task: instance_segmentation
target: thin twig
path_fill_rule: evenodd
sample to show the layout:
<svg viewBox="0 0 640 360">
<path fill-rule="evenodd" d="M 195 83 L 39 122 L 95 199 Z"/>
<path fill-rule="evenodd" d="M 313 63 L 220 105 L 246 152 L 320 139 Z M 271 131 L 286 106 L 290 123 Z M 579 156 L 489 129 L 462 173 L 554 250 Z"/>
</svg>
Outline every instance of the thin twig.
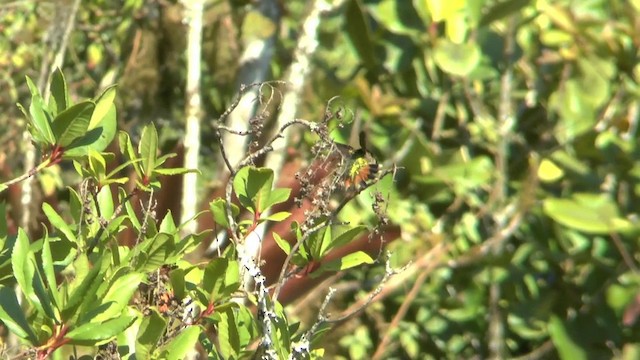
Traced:
<svg viewBox="0 0 640 360">
<path fill-rule="evenodd" d="M 500 97 L 498 119 L 500 138 L 495 158 L 497 178 L 495 186 L 496 202 L 500 204 L 505 203 L 508 196 L 509 172 L 508 166 L 509 152 L 516 120 L 514 115 L 512 95 L 513 89 L 513 66 L 512 59 L 515 49 L 515 37 L 516 17 L 512 15 L 505 32 L 505 48 L 503 56 L 505 64 L 505 69 L 501 78 Z M 493 281 L 489 290 L 489 320 L 488 339 L 489 357 L 493 359 L 503 359 L 506 352 L 504 316 L 499 305 L 502 291 L 499 283 Z M 497 213 L 494 217 L 497 228 L 502 230 L 506 222 L 506 218 Z M 493 247 L 493 253 L 497 255 L 503 252 L 503 240 Z M 494 272 L 490 270 L 490 276 L 494 277 Z"/>
<path fill-rule="evenodd" d="M 633 258 L 627 249 L 626 249 L 622 240 L 618 234 L 613 231 L 610 235 L 612 239 L 614 244 L 618 250 L 622 257 L 625 263 L 634 273 L 639 274 L 639 268 L 635 263 Z"/>
<path fill-rule="evenodd" d="M 219 144 L 220 148 L 221 155 L 226 166 L 231 176 L 235 175 L 235 171 L 233 165 L 231 164 L 226 152 L 224 145 L 224 141 L 222 137 L 221 133 L 219 129 L 215 129 Z"/>
<path fill-rule="evenodd" d="M 412 288 L 406 296 L 391 322 L 387 328 L 387 330 L 384 335 L 372 357 L 373 360 L 379 359 L 383 358 L 387 347 L 391 339 L 392 331 L 398 328 L 399 323 L 405 316 L 413 302 L 419 293 L 423 284 L 431 272 L 428 270 L 423 270 L 416 280 Z"/>
<path fill-rule="evenodd" d="M 328 292 L 319 309 L 317 320 L 301 338 L 298 342 L 292 343 L 291 348 L 292 355 L 296 358 L 303 358 L 307 356 L 311 345 L 310 340 L 321 325 L 329 325 L 341 323 L 349 319 L 358 314 L 365 309 L 382 290 L 389 279 L 395 275 L 406 270 L 406 266 L 400 269 L 393 269 L 390 265 L 390 260 L 391 254 L 389 253 L 385 262 L 385 273 L 375 290 L 370 293 L 365 301 L 358 307 L 349 312 L 345 312 L 341 317 L 330 319 L 326 313 L 326 309 L 336 291 L 335 289 L 330 287 Z"/>
<path fill-rule="evenodd" d="M 240 130 L 232 129 L 226 126 L 218 124 L 214 124 L 214 128 L 216 129 L 223 130 L 230 133 L 241 136 L 246 136 L 251 135 L 251 132 L 247 130 Z"/>
<path fill-rule="evenodd" d="M 413 278 L 418 271 L 422 271 L 430 273 L 436 269 L 448 265 L 445 259 L 450 247 L 450 244 L 438 243 L 431 249 L 414 262 L 406 265 L 399 273 L 389 280 L 385 287 L 377 294 L 372 298 L 368 297 L 360 300 L 350 306 L 342 313 L 347 315 L 352 313 L 363 306 L 363 304 L 368 304 L 374 301 L 379 301 L 395 293 L 400 287 L 405 285 L 407 281 Z M 341 318 L 345 318 L 344 314 Z"/>
<path fill-rule="evenodd" d="M 41 163 L 40 165 L 21 175 L 4 183 L 0 184 L 1 188 L 0 189 L 0 193 L 1 193 L 6 190 L 10 186 L 17 183 L 29 178 L 33 176 L 40 170 L 48 165 L 48 161 L 47 163 Z"/>
<path fill-rule="evenodd" d="M 437 144 L 439 144 L 441 138 L 442 128 L 444 125 L 444 121 L 445 119 L 447 106 L 449 105 L 450 92 L 447 91 L 443 94 L 442 94 L 438 102 L 436 113 L 433 124 L 432 136 L 432 140 Z M 437 146 L 437 150 L 440 151 L 439 145 L 434 145 Z"/>
<path fill-rule="evenodd" d="M 550 340 L 548 340 L 540 346 L 529 353 L 525 355 L 511 359 L 514 360 L 535 360 L 547 358 L 550 354 L 555 348 L 555 344 Z"/>
<path fill-rule="evenodd" d="M 410 265 L 410 263 L 399 269 L 393 269 L 390 264 L 390 258 L 391 254 L 389 252 L 387 259 L 385 263 L 385 273 L 383 277 L 374 291 L 370 292 L 364 301 L 361 301 L 357 307 L 351 307 L 340 316 L 332 319 L 326 320 L 326 323 L 331 324 L 341 323 L 353 317 L 363 311 L 369 304 L 373 302 L 376 297 L 381 293 L 388 281 L 395 275 L 404 272 Z"/>
</svg>

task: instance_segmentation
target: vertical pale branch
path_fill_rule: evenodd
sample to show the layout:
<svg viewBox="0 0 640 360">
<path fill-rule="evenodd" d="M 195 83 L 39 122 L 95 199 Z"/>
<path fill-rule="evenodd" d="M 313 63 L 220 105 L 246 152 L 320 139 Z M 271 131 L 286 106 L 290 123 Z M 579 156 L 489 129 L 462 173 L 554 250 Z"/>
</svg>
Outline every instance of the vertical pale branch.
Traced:
<svg viewBox="0 0 640 360">
<path fill-rule="evenodd" d="M 244 27 L 243 51 L 238 77 L 238 86 L 266 82 L 270 68 L 270 64 L 274 53 L 278 24 L 280 20 L 280 12 L 278 3 L 274 0 L 263 0 L 258 3 L 256 8 L 247 15 Z M 259 103 L 256 99 L 260 96 L 260 87 L 255 86 L 242 93 L 237 106 L 229 115 L 227 125 L 234 129 L 248 129 L 249 120 L 255 116 Z M 237 136 L 226 131 L 223 135 L 223 143 L 230 150 L 227 155 L 229 163 L 235 167 L 244 156 L 244 152 L 249 138 L 245 136 Z M 221 164 L 221 170 L 226 172 L 227 168 Z M 256 18 L 260 21 L 252 21 Z"/>
<path fill-rule="evenodd" d="M 504 59 L 506 64 L 504 72 L 501 78 L 500 100 L 498 116 L 500 139 L 496 156 L 497 178 L 496 184 L 497 204 L 506 205 L 508 198 L 508 188 L 509 178 L 508 171 L 509 149 L 515 123 L 513 105 L 511 97 L 513 92 L 513 67 L 512 60 L 515 44 L 515 18 L 511 18 L 505 32 L 505 42 Z M 495 359 L 503 359 L 506 354 L 504 320 L 499 304 L 501 296 L 501 285 L 493 283 L 489 290 L 489 316 L 488 343 L 490 358 Z M 498 212 L 494 218 L 497 229 L 503 229 L 507 223 L 507 218 L 503 212 Z M 494 253 L 499 254 L 504 250 L 501 244 L 493 248 Z"/>
<path fill-rule="evenodd" d="M 311 57 L 315 52 L 319 44 L 317 37 L 317 30 L 320 24 L 322 15 L 332 10 L 337 4 L 330 4 L 324 0 L 316 0 L 303 23 L 302 28 L 294 54 L 293 61 L 288 71 L 287 77 L 285 80 L 288 85 L 287 91 L 284 94 L 282 105 L 277 121 L 276 128 L 278 128 L 294 119 L 297 112 L 301 93 L 307 76 L 311 68 Z M 274 170 L 275 174 L 279 174 L 284 162 L 285 152 L 280 150 L 285 148 L 290 138 L 290 133 L 286 133 L 284 142 L 279 143 L 277 148 L 267 156 L 265 166 Z"/>
<path fill-rule="evenodd" d="M 276 129 L 280 129 L 284 125 L 294 120 L 298 108 L 300 95 L 311 66 L 310 58 L 315 52 L 319 44 L 317 37 L 317 31 L 323 14 L 333 9 L 337 4 L 330 4 L 324 0 L 317 0 L 313 4 L 309 13 L 303 23 L 302 28 L 294 54 L 293 60 L 285 80 L 288 85 L 287 90 L 284 94 L 281 110 L 277 119 Z M 274 183 L 278 183 L 278 178 L 284 163 L 286 146 L 290 140 L 290 132 L 285 132 L 284 141 L 278 142 L 273 151 L 267 154 L 264 167 L 271 168 L 274 172 Z M 256 230 L 247 237 L 246 245 L 248 253 L 257 254 L 260 248 L 261 241 L 264 237 L 267 226 L 266 222 L 260 225 Z"/>
<path fill-rule="evenodd" d="M 245 40 L 239 77 L 239 86 L 264 82 L 268 74 L 275 47 L 277 32 L 277 25 L 280 21 L 280 12 L 278 3 L 274 0 L 265 0 L 258 3 L 257 8 L 245 18 L 244 32 Z M 229 116 L 229 127 L 236 129 L 244 129 L 249 128 L 249 120 L 255 116 L 259 104 L 257 100 L 260 96 L 260 86 L 254 86 L 242 95 L 237 108 Z M 227 154 L 231 165 L 235 167 L 244 157 L 243 151 L 246 147 L 249 137 L 245 136 L 236 136 L 230 133 L 225 133 L 223 141 L 227 149 L 232 149 Z M 238 253 L 246 257 L 243 261 L 253 263 L 253 258 L 256 253 L 260 242 L 253 241 L 250 235 L 243 244 L 238 244 Z M 256 280 L 255 276 L 249 271 L 243 273 L 243 282 L 245 289 L 249 288 L 250 284 Z M 265 325 L 265 329 L 271 327 Z"/>
<path fill-rule="evenodd" d="M 200 84 L 202 26 L 203 8 L 203 0 L 183 0 L 185 11 L 185 22 L 188 28 L 187 41 L 187 74 L 185 111 L 186 115 L 186 124 L 184 144 L 185 151 L 184 160 L 184 167 L 191 169 L 198 169 L 200 142 L 200 124 L 202 113 L 201 107 Z M 195 215 L 197 204 L 197 173 L 188 173 L 184 175 L 181 204 L 181 223 L 185 223 Z M 183 235 L 196 232 L 196 224 L 193 220 L 183 226 Z"/>
</svg>

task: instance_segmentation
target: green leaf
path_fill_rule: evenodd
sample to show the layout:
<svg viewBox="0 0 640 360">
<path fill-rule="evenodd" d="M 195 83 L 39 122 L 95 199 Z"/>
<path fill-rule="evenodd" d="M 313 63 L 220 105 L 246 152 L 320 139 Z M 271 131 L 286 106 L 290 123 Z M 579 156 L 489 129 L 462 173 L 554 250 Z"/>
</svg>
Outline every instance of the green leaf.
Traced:
<svg viewBox="0 0 640 360">
<path fill-rule="evenodd" d="M 172 287 L 174 295 L 178 300 L 182 300 L 186 295 L 185 270 L 181 268 L 177 268 L 172 270 L 169 274 L 171 287 Z"/>
<path fill-rule="evenodd" d="M 77 191 L 71 187 L 68 186 L 67 188 L 69 192 L 69 204 L 71 216 L 75 222 L 79 222 L 81 218 L 83 210 L 83 202 L 80 197 Z"/>
<path fill-rule="evenodd" d="M 200 170 L 195 169 L 179 168 L 158 168 L 153 171 L 153 172 L 158 174 L 167 176 L 170 175 L 180 175 L 188 173 L 194 173 L 201 174 Z"/>
<path fill-rule="evenodd" d="M 169 210 L 161 222 L 159 229 L 160 232 L 169 233 L 167 234 L 172 234 L 176 233 L 177 229 L 171 211 Z"/>
<path fill-rule="evenodd" d="M 104 178 L 106 173 L 106 162 L 103 155 L 94 150 L 90 149 L 88 151 L 88 159 L 89 169 L 91 170 L 91 174 L 98 179 Z M 74 164 L 78 163 L 76 160 Z"/>
<path fill-rule="evenodd" d="M 479 187 L 484 186 L 491 181 L 494 171 L 494 167 L 490 159 L 484 156 L 478 156 L 470 160 L 454 159 L 445 165 L 442 165 L 432 171 L 431 175 L 421 176 L 416 176 L 416 181 L 423 183 L 430 184 L 436 183 L 451 184 L 456 192 L 460 194 L 469 192 Z"/>
<path fill-rule="evenodd" d="M 51 250 L 49 237 L 46 232 L 43 241 L 42 256 L 42 267 L 46 284 L 48 289 L 55 308 L 58 309 L 61 303 L 60 294 L 57 287 L 57 283 L 56 278 Z"/>
<path fill-rule="evenodd" d="M 136 260 L 135 268 L 141 272 L 148 272 L 156 270 L 165 263 L 175 247 L 172 235 L 164 233 L 157 233 L 152 240 L 151 238 L 146 244 L 150 245 L 149 248 L 145 249 L 140 254 Z"/>
<path fill-rule="evenodd" d="M 317 270 L 310 274 L 310 278 L 314 278 L 325 272 L 332 271 L 339 271 L 344 270 L 358 266 L 364 264 L 372 264 L 374 261 L 368 254 L 362 251 L 358 251 L 347 255 L 342 258 L 336 259 L 322 264 Z"/>
<path fill-rule="evenodd" d="M 144 160 L 137 157 L 130 139 L 129 134 L 123 131 L 120 131 L 119 136 L 119 149 L 122 154 L 130 161 L 138 177 L 140 178 L 142 177 L 142 173 L 141 162 Z"/>
<path fill-rule="evenodd" d="M 88 149 L 100 152 L 104 151 L 107 147 L 114 139 L 117 131 L 117 127 L 116 110 L 115 105 L 112 105 L 107 112 L 102 120 L 98 124 L 96 127 L 89 127 L 87 134 L 83 138 L 78 140 L 78 145 L 86 145 Z"/>
<path fill-rule="evenodd" d="M 115 317 L 106 321 L 85 323 L 73 329 L 66 334 L 66 338 L 71 339 L 70 344 L 86 345 L 90 345 L 110 339 L 118 335 L 123 332 L 136 320 L 136 316 L 130 315 L 120 314 Z"/>
<path fill-rule="evenodd" d="M 229 224 L 227 218 L 225 204 L 226 206 L 226 201 L 221 198 L 217 198 L 210 203 L 210 209 L 213 216 L 215 222 L 225 228 L 229 228 Z M 240 212 L 238 206 L 232 203 L 231 206 L 232 214 L 235 218 Z"/>
<path fill-rule="evenodd" d="M 484 14 L 479 22 L 478 26 L 481 27 L 488 25 L 498 20 L 505 18 L 514 13 L 519 11 L 523 8 L 532 3 L 530 0 L 507 0 L 493 3 L 489 8 L 485 9 Z"/>
<path fill-rule="evenodd" d="M 68 108 L 56 116 L 51 126 L 56 144 L 66 149 L 64 150 L 70 149 L 77 146 L 69 146 L 76 140 L 84 136 L 87 132 L 91 115 L 95 107 L 94 103 L 90 101 L 84 101 Z"/>
<path fill-rule="evenodd" d="M 102 258 L 99 258 L 93 266 L 90 265 L 86 254 L 80 253 L 72 265 L 77 275 L 70 284 L 69 289 L 70 295 L 63 307 L 62 314 L 62 320 L 69 320 L 81 315 L 76 313 L 85 302 L 93 302 L 98 288 L 103 282 L 102 271 Z"/>
<path fill-rule="evenodd" d="M 43 314 L 49 319 L 54 321 L 59 324 L 62 321 L 58 310 L 53 301 L 51 294 L 45 286 L 42 276 L 38 268 L 38 265 L 32 252 L 26 261 L 32 265 L 29 267 L 33 269 L 33 274 L 30 280 L 32 285 L 33 292 L 37 298 L 31 298 L 33 305 Z"/>
<path fill-rule="evenodd" d="M 413 35 L 418 35 L 420 31 L 424 31 L 424 23 L 418 16 L 411 1 L 405 1 L 399 2 L 395 0 L 382 0 L 371 6 L 366 6 L 370 13 L 379 23 L 391 32 L 396 34 Z"/>
<path fill-rule="evenodd" d="M 574 194 L 572 199 L 545 199 L 543 206 L 545 214 L 562 225 L 587 233 L 594 234 L 608 234 L 614 232 L 628 231 L 634 228 L 633 224 L 619 215 L 619 210 L 615 202 L 605 195 L 595 194 Z"/>
<path fill-rule="evenodd" d="M 229 260 L 222 258 L 217 258 L 210 261 L 206 268 L 204 270 L 204 276 L 202 280 L 202 290 L 209 294 L 209 301 L 212 301 L 221 293 L 225 285 L 225 274 L 229 267 Z"/>
<path fill-rule="evenodd" d="M 292 189 L 284 188 L 276 188 L 278 189 L 273 189 L 270 193 L 269 197 L 265 201 L 263 205 L 264 209 L 268 209 L 274 205 L 282 203 L 288 200 Z"/>
<path fill-rule="evenodd" d="M 139 328 L 135 346 L 136 352 L 135 354 L 137 359 L 147 359 L 151 358 L 151 355 L 158 345 L 158 343 L 164 333 L 167 326 L 167 322 L 153 307 L 150 311 L 150 315 L 144 317 Z"/>
<path fill-rule="evenodd" d="M 329 226 L 317 233 L 317 236 L 311 236 L 308 243 L 309 243 L 311 250 L 311 255 L 313 259 L 321 259 L 329 248 L 331 244 L 332 238 L 332 227 Z"/>
<path fill-rule="evenodd" d="M 217 315 L 219 319 L 217 323 L 219 348 L 225 359 L 226 358 L 237 358 L 240 351 L 240 339 L 238 330 L 238 327 L 233 309 L 228 309 L 222 310 L 218 309 Z"/>
<path fill-rule="evenodd" d="M 158 358 L 165 359 L 183 359 L 189 351 L 191 351 L 195 345 L 202 330 L 199 326 L 190 326 L 185 329 L 171 341 L 163 347 Z"/>
<path fill-rule="evenodd" d="M 537 174 L 539 179 L 543 182 L 547 183 L 551 183 L 560 180 L 565 174 L 562 168 L 558 167 L 552 160 L 546 158 L 541 161 L 537 170 Z"/>
<path fill-rule="evenodd" d="M 156 163 L 156 167 L 159 167 L 165 163 L 167 159 L 173 158 L 178 155 L 174 153 L 169 153 L 167 154 L 161 155 L 157 158 Z"/>
<path fill-rule="evenodd" d="M 289 351 L 291 347 L 291 334 L 290 330 L 291 328 L 287 321 L 287 317 L 284 313 L 283 307 L 277 302 L 274 307 L 276 318 L 273 322 L 274 328 L 273 332 L 275 336 L 274 347 L 279 359 L 289 359 L 290 355 Z"/>
<path fill-rule="evenodd" d="M 275 21 L 256 9 L 250 9 L 245 16 L 240 33 L 242 34 L 242 41 L 245 42 L 255 41 L 254 39 L 266 39 L 277 36 L 276 33 L 278 26 L 273 22 Z"/>
<path fill-rule="evenodd" d="M 142 158 L 142 166 L 144 177 L 148 179 L 151 177 L 152 173 L 156 166 L 157 153 L 158 149 L 158 137 L 157 130 L 152 122 L 144 127 L 138 149 L 138 152 Z"/>
<path fill-rule="evenodd" d="M 107 309 L 103 311 L 88 321 L 94 323 L 108 320 L 120 315 L 122 311 L 128 304 L 133 295 L 138 288 L 141 281 L 145 278 L 145 274 L 133 272 L 123 275 L 119 277 L 112 283 L 104 297 L 100 298 L 100 305 L 108 305 Z"/>
<path fill-rule="evenodd" d="M 373 46 L 374 42 L 371 35 L 371 31 L 368 24 L 368 20 L 360 0 L 352 0 L 347 4 L 345 16 L 345 28 L 347 36 L 350 42 L 355 49 L 359 57 L 367 69 L 375 69 L 376 65 L 376 59 L 374 55 L 374 50 Z"/>
<path fill-rule="evenodd" d="M 291 245 L 284 239 L 280 237 L 277 233 L 273 232 L 272 234 L 275 242 L 287 255 L 289 255 L 291 250 Z"/>
<path fill-rule="evenodd" d="M 464 1 L 459 1 L 443 2 L 436 0 L 426 0 L 427 6 L 431 14 L 433 21 L 438 22 L 445 21 L 453 17 L 462 10 L 464 5 Z"/>
<path fill-rule="evenodd" d="M 476 68 L 480 61 L 481 53 L 479 46 L 476 44 L 471 42 L 464 44 L 458 44 L 444 40 L 439 40 L 435 47 L 433 54 L 436 64 L 444 71 L 450 74 L 463 77 L 468 75 Z"/>
<path fill-rule="evenodd" d="M 114 102 L 116 94 L 116 85 L 111 85 L 105 89 L 101 95 L 95 100 L 96 106 L 90 120 L 89 129 L 96 128 L 104 120 L 108 117 L 111 110 L 115 111 Z"/>
<path fill-rule="evenodd" d="M 74 233 L 66 222 L 55 210 L 52 206 L 45 202 L 42 206 L 43 211 L 52 226 L 65 236 L 70 242 L 76 243 L 77 241 L 76 237 Z"/>
<path fill-rule="evenodd" d="M 128 160 L 123 163 L 119 165 L 108 173 L 105 178 L 111 178 L 119 174 L 122 170 L 131 165 L 142 161 L 142 159 L 136 159 L 134 160 Z M 128 177 L 123 178 L 127 181 L 128 181 Z"/>
<path fill-rule="evenodd" d="M 33 345 L 38 345 L 38 339 L 34 332 L 31 328 L 23 311 L 16 297 L 14 289 L 1 285 L 0 286 L 0 320 L 8 327 L 11 332 L 22 339 L 29 341 Z"/>
<path fill-rule="evenodd" d="M 167 259 L 167 263 L 173 263 L 179 260 L 184 257 L 184 254 L 191 253 L 201 244 L 204 239 L 211 237 L 212 229 L 207 229 L 207 230 L 194 234 L 189 234 L 177 242 L 175 244 L 175 248 L 172 252 L 171 256 Z"/>
<path fill-rule="evenodd" d="M 360 225 L 350 228 L 336 237 L 332 240 L 330 245 L 330 249 L 338 248 L 350 242 L 357 236 L 367 229 L 367 227 L 363 225 Z"/>
<path fill-rule="evenodd" d="M 60 68 L 56 68 L 52 74 L 51 79 L 51 87 L 50 85 L 51 96 L 54 102 L 49 106 L 53 113 L 55 115 L 63 111 L 69 107 L 69 95 L 66 82 L 63 74 Z"/>
<path fill-rule="evenodd" d="M 227 219 L 226 208 L 226 202 L 223 198 L 218 198 L 210 202 L 210 209 L 215 222 L 225 228 L 229 228 L 229 223 Z"/>
<path fill-rule="evenodd" d="M 291 214 L 292 213 L 288 212 L 284 211 L 285 212 L 280 212 L 272 214 L 265 218 L 261 218 L 261 220 L 275 221 L 277 222 L 282 221 L 288 218 Z"/>
<path fill-rule="evenodd" d="M 11 284 L 15 282 L 15 277 L 14 279 L 11 263 L 11 254 L 14 242 L 17 237 L 13 236 L 5 239 L 0 239 L 0 243 L 2 243 L 0 253 L 0 284 Z"/>
<path fill-rule="evenodd" d="M 589 357 L 583 348 L 572 338 L 567 329 L 564 322 L 556 316 L 552 314 L 548 326 L 548 330 L 551 338 L 559 354 L 561 359 L 570 359 L 574 360 L 588 359 Z"/>
<path fill-rule="evenodd" d="M 224 287 L 223 291 L 221 295 L 224 296 L 230 296 L 234 292 L 240 288 L 240 272 L 239 268 L 240 266 L 238 262 L 234 260 L 230 260 L 228 264 L 227 269 L 225 272 Z"/>
<path fill-rule="evenodd" d="M 36 271 L 31 261 L 29 261 L 29 257 L 34 255 L 30 251 L 29 244 L 29 240 L 26 234 L 22 228 L 19 228 L 17 237 L 12 256 L 12 266 L 14 275 L 17 282 L 20 286 L 27 299 L 32 303 L 40 303 L 33 289 L 32 280 Z"/>
<path fill-rule="evenodd" d="M 31 93 L 31 101 L 29 111 L 32 128 L 29 129 L 33 137 L 43 139 L 46 143 L 51 145 L 55 143 L 55 138 L 52 131 L 48 116 L 45 108 L 44 103 L 39 91 L 31 79 L 27 75 L 26 81 Z M 30 130 L 35 129 L 36 134 Z"/>
<path fill-rule="evenodd" d="M 233 186 L 240 203 L 246 208 L 253 213 L 258 212 L 263 212 L 270 196 L 272 190 L 273 178 L 273 170 L 265 168 L 258 168 L 247 166 L 238 171 L 233 182 Z"/>
<path fill-rule="evenodd" d="M 126 201 L 125 204 L 125 209 L 127 214 L 127 218 L 131 223 L 131 224 L 135 230 L 140 230 L 141 228 L 141 224 L 137 216 L 138 216 L 136 210 L 134 209 L 131 201 Z M 119 189 L 120 195 L 120 201 L 122 202 L 127 196 L 127 195 L 126 191 L 122 188 Z"/>
<path fill-rule="evenodd" d="M 97 204 L 100 211 L 100 215 L 103 219 L 107 220 L 111 219 L 113 215 L 115 210 L 112 193 L 111 192 L 111 188 L 108 186 L 103 186 L 100 190 L 97 195 Z"/>
</svg>

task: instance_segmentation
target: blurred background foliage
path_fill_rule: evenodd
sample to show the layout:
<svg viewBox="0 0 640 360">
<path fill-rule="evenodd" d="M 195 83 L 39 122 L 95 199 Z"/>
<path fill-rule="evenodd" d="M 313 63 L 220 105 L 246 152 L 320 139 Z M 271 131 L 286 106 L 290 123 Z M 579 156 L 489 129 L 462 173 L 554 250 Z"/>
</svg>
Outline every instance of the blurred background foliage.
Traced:
<svg viewBox="0 0 640 360">
<path fill-rule="evenodd" d="M 319 48 L 312 55 L 297 117 L 321 120 L 327 101 L 336 95 L 360 119 L 369 139 L 369 146 L 381 164 L 399 166 L 386 214 L 402 231 L 399 239 L 387 239 L 395 266 L 410 264 L 361 315 L 339 325 L 323 345 L 332 358 L 609 358 L 632 359 L 640 357 L 640 300 L 638 204 L 640 193 L 640 153 L 637 148 L 640 86 L 640 1 L 634 0 L 412 0 L 347 0 L 334 3 L 322 17 L 318 33 Z M 62 67 L 74 98 L 92 97 L 109 84 L 118 83 L 118 125 L 135 137 L 147 121 L 158 124 L 165 149 L 172 150 L 183 134 L 186 36 L 181 5 L 172 0 L 86 0 L 81 3 Z M 219 165 L 211 122 L 227 108 L 239 89 L 237 80 L 244 37 L 277 35 L 269 79 L 282 79 L 290 65 L 303 19 L 311 7 L 325 2 L 287 1 L 274 2 L 281 16 L 276 24 L 256 11 L 260 1 L 206 1 L 201 85 L 205 112 L 202 139 L 203 184 L 215 180 Z M 0 168 L 4 179 L 22 172 L 24 119 L 15 104 L 28 102 L 25 74 L 37 79 L 54 46 L 55 33 L 63 31 L 70 0 L 57 1 L 11 1 L 0 3 Z M 384 269 L 379 265 L 329 280 L 340 292 L 333 305 L 336 312 L 356 302 L 375 286 Z M 64 167 L 39 178 L 43 196 L 56 198 L 72 181 Z M 302 319 L 315 317 L 314 310 L 324 293 L 312 293 L 289 309 Z M 304 149 L 309 138 L 299 135 L 290 146 Z M 350 128 L 335 136 L 348 139 Z"/>
</svg>

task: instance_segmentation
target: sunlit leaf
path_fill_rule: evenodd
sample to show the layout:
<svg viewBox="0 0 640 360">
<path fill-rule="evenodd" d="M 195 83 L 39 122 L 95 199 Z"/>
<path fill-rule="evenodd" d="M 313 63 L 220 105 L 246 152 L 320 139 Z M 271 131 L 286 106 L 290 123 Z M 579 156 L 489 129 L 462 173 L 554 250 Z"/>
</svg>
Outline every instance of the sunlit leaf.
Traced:
<svg viewBox="0 0 640 360">
<path fill-rule="evenodd" d="M 291 246 L 285 239 L 281 238 L 276 232 L 272 233 L 274 240 L 279 247 L 280 247 L 288 256 L 291 250 Z"/>
<path fill-rule="evenodd" d="M 8 327 L 11 332 L 17 336 L 28 341 L 33 345 L 37 345 L 37 337 L 31 328 L 25 314 L 17 300 L 14 289 L 1 285 L 0 286 L 0 319 L 4 325 Z"/>
<path fill-rule="evenodd" d="M 463 77 L 469 75 L 476 67 L 480 61 L 481 53 L 477 44 L 471 42 L 463 44 L 458 44 L 444 40 L 440 40 L 435 47 L 433 55 L 436 63 L 442 70 L 450 74 Z"/>
<path fill-rule="evenodd" d="M 64 148 L 69 147 L 75 140 L 80 138 L 86 134 L 88 128 L 91 115 L 95 107 L 94 103 L 90 101 L 85 101 L 70 107 L 56 116 L 51 126 L 55 138 L 56 144 Z"/>
<path fill-rule="evenodd" d="M 619 211 L 615 203 L 605 195 L 593 194 L 575 194 L 572 199 L 555 199 L 551 198 L 544 201 L 544 210 L 546 214 L 556 221 L 565 226 L 588 233 L 599 234 L 608 234 L 612 232 L 626 231 L 633 228 L 632 224 L 627 220 L 619 217 Z"/>
<path fill-rule="evenodd" d="M 362 251 L 358 251 L 347 255 L 341 258 L 330 261 L 322 264 L 319 269 L 310 274 L 312 278 L 320 275 L 324 272 L 331 271 L 339 271 L 344 270 L 358 266 L 364 264 L 372 264 L 374 261 L 368 254 Z"/>
<path fill-rule="evenodd" d="M 51 109 L 53 114 L 56 115 L 61 112 L 68 108 L 70 105 L 68 90 L 64 75 L 60 69 L 61 68 L 56 68 L 51 76 L 51 84 L 50 88 L 51 92 L 51 98 L 54 100 L 52 105 L 55 105 Z"/>
</svg>

